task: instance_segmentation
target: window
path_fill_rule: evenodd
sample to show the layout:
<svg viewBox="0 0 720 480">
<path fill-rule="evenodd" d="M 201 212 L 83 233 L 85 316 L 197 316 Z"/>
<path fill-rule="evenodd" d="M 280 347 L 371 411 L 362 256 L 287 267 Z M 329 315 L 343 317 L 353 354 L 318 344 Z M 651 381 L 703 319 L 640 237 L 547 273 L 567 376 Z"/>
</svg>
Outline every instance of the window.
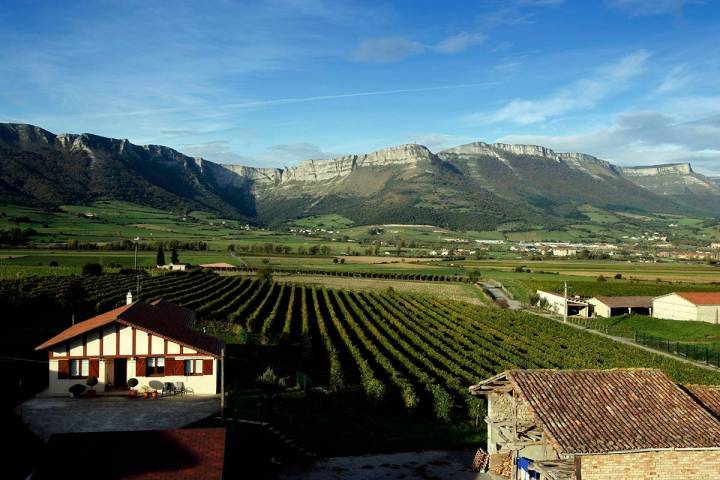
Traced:
<svg viewBox="0 0 720 480">
<path fill-rule="evenodd" d="M 146 369 L 146 376 L 160 376 L 164 375 L 165 359 L 161 357 L 151 357 L 147 358 Z"/>
<path fill-rule="evenodd" d="M 185 375 L 203 375 L 203 363 L 201 359 L 193 359 L 191 360 L 185 360 Z"/>
<path fill-rule="evenodd" d="M 88 377 L 89 373 L 89 360 L 69 360 L 69 374 L 70 378 L 81 378 Z"/>
</svg>

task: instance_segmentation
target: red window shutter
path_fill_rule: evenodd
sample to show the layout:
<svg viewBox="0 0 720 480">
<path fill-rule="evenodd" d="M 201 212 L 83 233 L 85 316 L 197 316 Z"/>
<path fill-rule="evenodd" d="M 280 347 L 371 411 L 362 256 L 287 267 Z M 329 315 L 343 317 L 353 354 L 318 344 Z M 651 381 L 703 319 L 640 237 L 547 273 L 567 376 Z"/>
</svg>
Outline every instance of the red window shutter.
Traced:
<svg viewBox="0 0 720 480">
<path fill-rule="evenodd" d="M 147 371 L 146 364 L 146 358 L 144 357 L 138 357 L 136 361 L 136 371 L 135 375 L 138 376 L 146 376 Z"/>
<path fill-rule="evenodd" d="M 67 360 L 59 360 L 58 363 L 58 379 L 67 379 L 69 376 L 69 361 Z"/>
<path fill-rule="evenodd" d="M 210 359 L 204 359 L 203 362 L 203 374 L 205 375 L 209 375 L 213 374 L 213 366 L 214 360 Z"/>
<path fill-rule="evenodd" d="M 166 376 L 177 375 L 177 361 L 173 358 L 165 358 L 165 374 Z"/>
<path fill-rule="evenodd" d="M 99 376 L 99 360 L 97 359 L 92 359 L 90 360 L 89 361 L 89 376 L 98 378 Z"/>
</svg>

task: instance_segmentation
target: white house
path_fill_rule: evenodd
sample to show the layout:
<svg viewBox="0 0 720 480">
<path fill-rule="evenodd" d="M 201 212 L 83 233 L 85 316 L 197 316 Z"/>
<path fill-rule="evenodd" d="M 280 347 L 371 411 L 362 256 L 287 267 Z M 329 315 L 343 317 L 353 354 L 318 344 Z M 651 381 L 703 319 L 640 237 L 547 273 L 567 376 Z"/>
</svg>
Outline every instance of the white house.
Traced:
<svg viewBox="0 0 720 480">
<path fill-rule="evenodd" d="M 649 315 L 652 313 L 653 301 L 653 297 L 643 296 L 597 296 L 588 300 L 588 304 L 590 305 L 592 310 L 591 315 L 599 317 L 603 317 L 607 318 L 620 315 L 631 314 Z"/>
<path fill-rule="evenodd" d="M 36 350 L 47 350 L 49 361 L 49 394 L 67 394 L 70 386 L 79 383 L 84 384 L 89 375 L 99 379 L 95 390 L 100 393 L 113 389 L 125 390 L 128 378 L 137 378 L 139 387 L 146 385 L 155 389 L 160 384 L 167 382 L 181 382 L 198 394 L 214 394 L 218 392 L 221 353 L 224 346 L 222 341 L 191 328 L 195 318 L 194 312 L 162 300 L 149 303 L 132 301 L 132 296 L 128 293 L 128 304 L 71 326 L 37 347 Z"/>
<path fill-rule="evenodd" d="M 171 264 L 162 265 L 157 268 L 173 271 L 185 271 L 189 269 L 189 264 L 183 263 L 169 263 Z"/>
<path fill-rule="evenodd" d="M 688 321 L 702 321 L 716 324 L 720 324 L 720 292 L 676 292 L 655 298 L 653 302 L 653 316 L 657 318 Z"/>
<path fill-rule="evenodd" d="M 563 295 L 537 290 L 537 294 L 540 301 L 545 300 L 547 303 L 547 309 L 559 315 L 563 315 L 567 306 L 567 315 L 571 316 L 573 315 L 588 316 L 589 306 L 588 308 L 588 303 L 577 297 L 570 297 L 566 300 Z"/>
</svg>

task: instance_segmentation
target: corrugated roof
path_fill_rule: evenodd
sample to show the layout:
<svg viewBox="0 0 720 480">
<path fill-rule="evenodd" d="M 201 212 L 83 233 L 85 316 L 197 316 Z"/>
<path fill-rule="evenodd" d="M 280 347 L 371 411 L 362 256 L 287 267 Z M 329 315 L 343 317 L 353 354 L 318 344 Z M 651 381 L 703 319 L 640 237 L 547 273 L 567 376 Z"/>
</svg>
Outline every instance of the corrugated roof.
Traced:
<svg viewBox="0 0 720 480">
<path fill-rule="evenodd" d="M 720 292 L 674 292 L 678 295 L 696 305 L 720 305 Z"/>
<path fill-rule="evenodd" d="M 221 480 L 223 476 L 226 441 L 226 428 L 202 428 L 173 430 L 66 433 L 52 435 L 47 446 L 47 454 L 42 464 L 32 476 L 34 480 L 54 480 L 63 478 L 84 479 L 106 478 L 144 480 Z"/>
<path fill-rule="evenodd" d="M 720 419 L 720 386 L 694 385 L 688 385 L 684 387 L 698 402 L 719 419 Z"/>
<path fill-rule="evenodd" d="M 474 394 L 507 383 L 524 399 L 552 442 L 562 454 L 592 454 L 646 450 L 696 448 L 720 448 L 720 422 L 659 370 L 643 369 L 617 369 L 613 370 L 511 370 L 470 388 Z"/>
<path fill-rule="evenodd" d="M 36 348 L 36 350 L 42 350 L 66 341 L 78 336 L 114 322 L 137 327 L 141 329 L 212 355 L 220 355 L 223 342 L 217 338 L 198 331 L 191 327 L 195 317 L 194 312 L 161 299 L 151 303 L 137 302 L 123 306 L 76 324 L 56 335 Z"/>
<path fill-rule="evenodd" d="M 654 297 L 648 296 L 598 296 L 593 298 L 611 308 L 652 308 Z"/>
<path fill-rule="evenodd" d="M 215 268 L 220 269 L 224 269 L 237 268 L 237 266 L 228 263 L 222 262 L 218 263 L 216 263 L 202 264 L 199 266 L 202 268 L 206 268 L 211 269 Z"/>
</svg>

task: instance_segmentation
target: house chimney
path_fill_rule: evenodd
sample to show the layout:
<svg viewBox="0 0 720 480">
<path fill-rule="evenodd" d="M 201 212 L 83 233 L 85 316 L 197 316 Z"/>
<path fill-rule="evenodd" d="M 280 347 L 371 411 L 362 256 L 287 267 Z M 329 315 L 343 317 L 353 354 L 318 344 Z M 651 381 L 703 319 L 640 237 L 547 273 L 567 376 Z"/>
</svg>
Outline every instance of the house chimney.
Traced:
<svg viewBox="0 0 720 480">
<path fill-rule="evenodd" d="M 128 291 L 126 298 L 126 304 L 129 305 L 133 303 L 133 296 L 131 291 Z"/>
</svg>

